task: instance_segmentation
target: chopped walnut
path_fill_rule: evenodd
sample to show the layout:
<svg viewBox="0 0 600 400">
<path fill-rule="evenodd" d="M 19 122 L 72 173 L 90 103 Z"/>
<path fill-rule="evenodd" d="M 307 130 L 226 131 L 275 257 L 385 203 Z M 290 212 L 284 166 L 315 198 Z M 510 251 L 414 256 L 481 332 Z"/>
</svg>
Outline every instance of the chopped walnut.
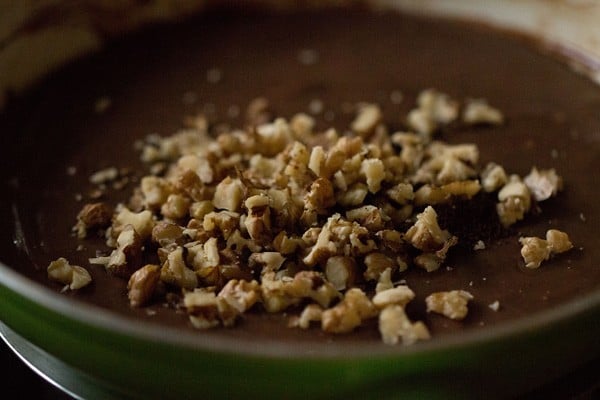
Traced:
<svg viewBox="0 0 600 400">
<path fill-rule="evenodd" d="M 504 122 L 504 116 L 499 110 L 491 106 L 484 99 L 469 99 L 467 102 L 463 111 L 462 119 L 467 124 L 473 125 L 476 124 L 484 124 L 499 125 Z"/>
<path fill-rule="evenodd" d="M 567 233 L 555 229 L 551 229 L 546 232 L 546 239 L 550 247 L 553 254 L 557 254 L 565 252 L 573 248 L 573 246 Z"/>
<path fill-rule="evenodd" d="M 198 285 L 198 279 L 195 272 L 187 267 L 183 257 L 183 247 L 179 247 L 169 253 L 169 254 L 160 271 L 160 277 L 161 281 L 186 289 L 195 289 Z"/>
<path fill-rule="evenodd" d="M 286 287 L 286 292 L 294 297 L 301 298 L 310 298 L 323 307 L 327 307 L 332 301 L 339 298 L 340 296 L 339 292 L 335 289 L 331 283 L 324 279 L 323 275 L 316 271 L 301 271 L 296 274 L 291 282 Z"/>
<path fill-rule="evenodd" d="M 154 227 L 152 231 L 152 240 L 156 243 L 163 247 L 167 247 L 172 244 L 175 244 L 181 241 L 184 235 L 184 230 L 182 227 L 175 223 L 164 221 L 159 221 Z"/>
<path fill-rule="evenodd" d="M 394 288 L 394 285 L 391 279 L 392 272 L 392 268 L 387 268 L 389 269 L 384 270 L 379 276 L 375 291 L 377 293 L 390 289 Z"/>
<path fill-rule="evenodd" d="M 509 178 L 508 183 L 502 187 L 498 194 L 497 212 L 501 222 L 505 226 L 509 226 L 524 218 L 524 215 L 530 210 L 531 204 L 531 194 L 528 188 L 521 180 L 518 176 L 514 175 Z"/>
<path fill-rule="evenodd" d="M 368 193 L 368 186 L 362 183 L 358 182 L 351 186 L 345 191 L 341 193 L 337 198 L 337 203 L 345 207 L 354 207 L 363 204 L 366 197 Z"/>
<path fill-rule="evenodd" d="M 521 237 L 519 240 L 522 246 L 521 250 L 521 254 L 525 262 L 525 266 L 528 268 L 534 269 L 539 267 L 543 261 L 548 260 L 552 255 L 561 253 L 570 250 L 573 246 L 567 234 L 558 230 L 552 229 L 547 231 L 546 236 L 546 240 L 536 237 Z"/>
<path fill-rule="evenodd" d="M 115 180 L 119 175 L 119 170 L 115 167 L 108 167 L 110 168 L 103 169 L 96 172 L 89 177 L 89 181 L 93 184 L 99 185 L 105 183 Z"/>
<path fill-rule="evenodd" d="M 211 212 L 205 215 L 203 221 L 202 226 L 205 231 L 215 234 L 220 233 L 226 241 L 234 231 L 235 232 L 239 228 L 240 214 L 228 211 L 221 211 L 219 212 Z"/>
<path fill-rule="evenodd" d="M 436 271 L 442 264 L 445 260 L 448 252 L 450 248 L 458 243 L 458 239 L 456 236 L 452 236 L 445 241 L 442 247 L 438 250 L 432 253 L 425 252 L 417 256 L 414 260 L 414 264 L 424 269 L 428 272 Z"/>
<path fill-rule="evenodd" d="M 409 126 L 418 132 L 428 137 L 439 128 L 440 125 L 445 125 L 450 123 L 458 117 L 459 107 L 458 103 L 450 98 L 449 96 L 434 89 L 428 89 L 421 92 L 417 99 L 418 108 L 412 110 L 407 117 Z"/>
<path fill-rule="evenodd" d="M 462 320 L 467 316 L 468 312 L 467 303 L 474 298 L 469 292 L 462 290 L 451 290 L 453 291 L 431 293 L 426 299 L 427 311 L 441 314 L 453 320 Z"/>
<path fill-rule="evenodd" d="M 288 143 L 290 143 L 293 139 L 293 134 L 287 122 L 283 118 L 278 118 L 273 122 L 260 125 L 256 128 L 258 146 L 256 147 L 260 153 L 268 156 L 272 156 L 284 150 Z"/>
<path fill-rule="evenodd" d="M 432 272 L 438 270 L 442 264 L 443 260 L 434 253 L 422 253 L 415 257 L 413 261 L 415 265 L 421 268 L 426 270 L 428 272 Z"/>
<path fill-rule="evenodd" d="M 161 206 L 167 199 L 170 194 L 173 193 L 174 188 L 168 181 L 163 178 L 154 176 L 146 176 L 141 179 L 140 187 L 146 206 L 150 208 L 156 208 Z"/>
<path fill-rule="evenodd" d="M 356 221 L 369 230 L 376 232 L 382 230 L 386 223 L 391 220 L 382 209 L 371 205 L 368 205 L 346 211 L 346 218 L 350 221 Z"/>
<path fill-rule="evenodd" d="M 82 267 L 75 265 L 71 265 L 67 259 L 62 257 L 51 262 L 47 268 L 47 272 L 49 279 L 66 285 L 63 290 L 67 289 L 76 290 L 86 286 L 91 283 L 92 278 L 88 271 Z"/>
<path fill-rule="evenodd" d="M 327 259 L 325 266 L 325 275 L 327 279 L 333 286 L 337 290 L 344 290 L 353 286 L 357 278 L 357 266 L 354 258 L 345 256 L 335 256 Z"/>
<path fill-rule="evenodd" d="M 562 188 L 562 178 L 557 175 L 554 169 L 544 170 L 538 170 L 537 168 L 533 167 L 531 171 L 523 180 L 524 184 L 528 187 L 532 195 L 536 201 L 543 201 L 557 194 Z"/>
<path fill-rule="evenodd" d="M 138 269 L 142 261 L 142 257 L 143 243 L 141 237 L 134 228 L 134 225 L 126 225 L 121 231 L 116 241 L 116 247 L 108 257 L 99 257 L 90 259 L 90 263 L 104 265 L 109 272 L 117 276 L 128 278 L 134 271 Z"/>
<path fill-rule="evenodd" d="M 261 252 L 257 253 L 253 253 L 249 258 L 248 262 L 250 267 L 257 271 L 262 271 L 263 273 L 267 271 L 278 271 L 284 263 L 286 259 L 281 253 L 277 252 Z"/>
<path fill-rule="evenodd" d="M 293 296 L 286 291 L 292 279 L 278 279 L 275 274 L 275 272 L 269 271 L 264 274 L 261 278 L 261 297 L 263 305 L 266 311 L 270 313 L 274 313 L 279 312 L 294 304 L 298 304 L 301 300 L 301 298 Z"/>
<path fill-rule="evenodd" d="M 309 304 L 303 310 L 299 317 L 295 318 L 290 321 L 290 327 L 298 327 L 304 329 L 308 329 L 310 325 L 310 322 L 317 321 L 321 321 L 323 312 L 323 309 L 319 305 L 315 304 Z"/>
<path fill-rule="evenodd" d="M 322 328 L 325 332 L 336 333 L 343 333 L 352 331 L 361 324 L 364 319 L 372 318 L 377 315 L 377 310 L 373 304 L 362 290 L 358 288 L 353 288 L 347 291 L 342 301 L 335 306 L 323 311 L 321 319 L 322 324 Z"/>
<path fill-rule="evenodd" d="M 306 137 L 312 134 L 316 123 L 314 118 L 304 113 L 300 113 L 293 116 L 290 122 L 290 126 L 296 137 L 300 137 L 301 138 Z"/>
<path fill-rule="evenodd" d="M 394 201 L 400 205 L 404 205 L 408 203 L 413 200 L 415 197 L 412 184 L 401 182 L 386 191 L 387 196 Z"/>
<path fill-rule="evenodd" d="M 404 306 L 411 301 L 415 296 L 415 294 L 408 286 L 402 285 L 396 287 L 385 290 L 380 291 L 376 293 L 372 300 L 373 303 L 377 308 L 382 309 L 390 305 L 397 305 Z"/>
<path fill-rule="evenodd" d="M 191 322 L 197 329 L 209 329 L 217 326 L 221 323 L 219 302 L 214 292 L 204 291 L 206 290 L 197 289 L 191 292 L 185 292 L 183 302 L 189 316 Z"/>
<path fill-rule="evenodd" d="M 269 111 L 270 107 L 269 103 L 267 99 L 263 97 L 259 97 L 252 100 L 249 104 L 246 111 L 246 117 L 249 123 L 255 125 L 259 125 L 266 122 L 270 120 L 270 113 Z"/>
<path fill-rule="evenodd" d="M 127 225 L 131 225 L 142 241 L 150 237 L 155 223 L 152 212 L 148 210 L 145 210 L 138 213 L 133 212 L 125 207 L 121 207 L 115 216 L 112 226 L 112 235 L 118 235 Z"/>
<path fill-rule="evenodd" d="M 312 266 L 320 262 L 337 253 L 337 248 L 336 244 L 332 239 L 333 234 L 331 230 L 332 225 L 340 219 L 339 213 L 329 218 L 327 222 L 323 227 L 318 235 L 316 243 L 311 248 L 309 252 L 303 260 L 306 265 Z"/>
<path fill-rule="evenodd" d="M 218 297 L 224 299 L 227 304 L 241 314 L 251 308 L 260 298 L 260 291 L 258 282 L 254 280 L 248 282 L 244 280 L 239 281 L 232 278 L 219 292 Z"/>
<path fill-rule="evenodd" d="M 424 323 L 420 321 L 413 323 L 407 316 L 404 309 L 401 305 L 389 305 L 382 310 L 379 315 L 379 330 L 384 343 L 390 345 L 397 345 L 401 340 L 403 345 L 411 345 L 420 340 L 429 340 L 430 334 Z"/>
<path fill-rule="evenodd" d="M 234 179 L 227 177 L 216 186 L 213 202 L 215 208 L 234 212 L 238 210 L 242 202 L 242 198 L 244 190 L 242 183 L 239 179 Z"/>
<path fill-rule="evenodd" d="M 428 206 L 423 212 L 417 215 L 417 220 L 413 226 L 405 233 L 405 240 L 409 241 L 415 248 L 425 251 L 436 251 L 440 249 L 446 241 L 450 238 L 450 234 L 446 231 L 440 228 L 437 221 L 437 214 L 432 206 Z"/>
<path fill-rule="evenodd" d="M 361 164 L 361 173 L 364 174 L 369 192 L 373 193 L 377 193 L 381 188 L 381 184 L 385 177 L 385 170 L 384 165 L 382 161 L 378 159 L 364 159 Z"/>
<path fill-rule="evenodd" d="M 476 195 L 480 191 L 481 187 L 479 182 L 475 180 L 467 180 L 465 181 L 456 181 L 438 187 L 427 184 L 420 187 L 415 193 L 414 204 L 418 206 L 427 205 L 433 205 L 447 203 L 454 197 L 463 197 L 469 199 Z"/>
<path fill-rule="evenodd" d="M 493 302 L 489 304 L 488 303 L 488 308 L 496 312 L 499 311 L 500 307 L 500 304 L 498 300 L 497 300 Z"/>
<path fill-rule="evenodd" d="M 365 257 L 364 262 L 366 269 L 363 275 L 366 280 L 371 280 L 378 281 L 382 273 L 388 269 L 394 270 L 398 268 L 397 267 L 395 260 L 389 257 L 382 253 L 374 252 L 369 254 Z"/>
<path fill-rule="evenodd" d="M 247 217 L 244 221 L 244 225 L 251 238 L 256 241 L 262 241 L 266 238 L 268 238 L 271 231 L 271 214 L 269 206 L 270 200 L 268 196 L 263 194 L 251 196 L 244 203 L 248 213 Z"/>
<path fill-rule="evenodd" d="M 537 268 L 540 266 L 541 262 L 550 258 L 551 250 L 547 241 L 536 237 L 523 237 L 518 240 L 522 244 L 521 254 L 526 264 L 524 265 L 528 268 Z"/>
<path fill-rule="evenodd" d="M 311 184 L 310 189 L 305 197 L 305 204 L 308 209 L 322 211 L 334 205 L 335 205 L 334 191 L 331 183 L 328 179 L 322 178 L 318 178 Z"/>
<path fill-rule="evenodd" d="M 146 305 L 153 295 L 160 279 L 160 266 L 152 264 L 147 264 L 132 274 L 128 282 L 127 288 L 128 290 L 128 297 L 132 307 L 140 307 Z"/>
<path fill-rule="evenodd" d="M 489 162 L 481 173 L 481 184 L 485 192 L 493 192 L 500 189 L 507 183 L 508 179 L 505 171 L 503 167 L 495 163 Z"/>
<path fill-rule="evenodd" d="M 188 215 L 189 209 L 192 202 L 190 198 L 179 194 L 172 194 L 168 196 L 166 201 L 161 208 L 161 212 L 164 217 L 175 220 L 184 218 Z"/>
<path fill-rule="evenodd" d="M 112 209 L 108 204 L 101 202 L 96 203 L 85 204 L 77 216 L 77 222 L 74 228 L 78 238 L 85 238 L 89 231 L 106 228 L 111 224 L 112 214 Z"/>
<path fill-rule="evenodd" d="M 351 125 L 351 129 L 355 132 L 364 137 L 371 133 L 382 118 L 382 114 L 381 110 L 378 105 L 372 104 L 365 104 L 360 107 L 358 114 L 354 120 Z"/>
</svg>

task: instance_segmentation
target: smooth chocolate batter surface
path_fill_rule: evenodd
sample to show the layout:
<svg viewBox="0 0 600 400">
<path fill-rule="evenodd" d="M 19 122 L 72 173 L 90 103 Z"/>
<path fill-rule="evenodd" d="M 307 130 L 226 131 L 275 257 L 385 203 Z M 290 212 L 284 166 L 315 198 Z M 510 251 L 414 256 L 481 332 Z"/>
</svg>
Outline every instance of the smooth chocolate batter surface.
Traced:
<svg viewBox="0 0 600 400">
<path fill-rule="evenodd" d="M 101 266 L 88 266 L 87 259 L 96 255 L 96 250 L 107 250 L 101 239 L 78 240 L 70 234 L 77 214 L 93 186 L 87 181 L 91 173 L 106 167 L 129 168 L 139 177 L 146 174 L 133 143 L 151 133 L 170 135 L 182 126 L 183 118 L 203 111 L 213 122 L 242 126 L 245 107 L 257 96 L 267 97 L 276 116 L 290 117 L 296 113 L 315 111 L 315 104 L 322 104 L 322 111 L 316 115 L 320 129 L 332 125 L 343 133 L 354 115 L 345 111 L 347 105 L 365 101 L 381 104 L 387 125 L 402 130 L 404 116 L 413 106 L 418 92 L 432 86 L 458 99 L 485 98 L 504 113 L 507 122 L 498 128 L 476 127 L 465 130 L 446 129 L 439 138 L 450 143 L 474 142 L 480 147 L 482 165 L 492 160 L 504 165 L 509 173 L 527 174 L 532 166 L 555 169 L 565 180 L 565 190 L 556 197 L 541 204 L 542 213 L 528 216 L 510 236 L 490 241 L 484 251 L 455 253 L 447 262 L 448 266 L 430 274 L 414 267 L 403 276 L 418 296 L 406 309 L 413 320 L 424 320 L 435 339 L 456 331 L 480 329 L 524 317 L 598 290 L 600 283 L 598 228 L 600 224 L 600 88 L 549 56 L 541 54 L 532 43 L 464 23 L 424 19 L 388 13 L 372 14 L 360 11 L 327 11 L 280 14 L 213 11 L 176 26 L 161 26 L 111 43 L 104 51 L 69 66 L 32 91 L 26 99 L 15 100 L 0 118 L 3 193 L 0 210 L 5 229 L 0 233 L 0 258 L 5 264 L 59 293 L 61 286 L 48 281 L 45 270 L 50 261 L 62 256 L 92 272 L 94 284 L 80 291 L 60 294 L 74 299 L 74 308 L 83 300 L 126 316 L 192 330 L 185 314 L 156 305 L 143 309 L 130 309 L 126 294 L 126 281 L 108 275 Z M 339 342 L 380 341 L 375 320 L 350 335 L 329 336 L 316 327 L 307 331 L 286 328 L 288 318 L 256 311 L 246 315 L 235 328 L 198 331 L 198 335 L 291 339 L 297 341 L 331 340 Z M 568 232 L 576 249 L 544 263 L 538 270 L 524 270 L 518 236 L 543 236 L 550 227 Z M 475 295 L 467 318 L 460 323 L 425 311 L 424 298 L 433 291 L 464 289 Z M 114 203 L 128 199 L 134 183 L 122 190 L 110 190 L 105 199 Z M 96 102 L 106 96 L 111 104 L 103 114 L 95 112 Z M 391 99 L 397 90 L 405 96 L 399 105 Z M 496 313 L 487 306 L 497 300 L 501 307 Z M 67 174 L 68 167 L 77 167 L 74 175 Z"/>
</svg>

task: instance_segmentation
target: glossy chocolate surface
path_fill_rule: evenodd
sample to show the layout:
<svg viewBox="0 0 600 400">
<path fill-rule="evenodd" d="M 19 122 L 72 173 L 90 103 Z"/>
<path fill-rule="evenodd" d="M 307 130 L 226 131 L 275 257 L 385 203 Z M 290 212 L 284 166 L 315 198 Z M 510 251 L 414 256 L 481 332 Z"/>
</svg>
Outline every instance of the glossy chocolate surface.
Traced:
<svg viewBox="0 0 600 400">
<path fill-rule="evenodd" d="M 419 91 L 432 86 L 460 100 L 483 97 L 503 111 L 508 122 L 503 126 L 445 130 L 440 138 L 451 143 L 473 142 L 479 145 L 483 163 L 492 160 L 504 165 L 508 171 L 524 175 L 533 167 L 555 168 L 565 181 L 565 190 L 556 198 L 540 204 L 542 212 L 517 225 L 511 236 L 486 243 L 484 251 L 454 254 L 443 269 L 430 274 L 416 268 L 406 272 L 405 279 L 418 296 L 407 308 L 412 319 L 424 319 L 435 337 L 464 330 L 483 329 L 550 308 L 600 289 L 599 241 L 600 211 L 600 88 L 551 57 L 541 53 L 533 43 L 463 23 L 423 19 L 387 13 L 379 15 L 355 11 L 324 11 L 279 15 L 251 12 L 211 12 L 176 26 L 161 26 L 109 44 L 105 51 L 75 63 L 56 74 L 30 93 L 26 99 L 15 100 L 0 118 L 3 196 L 0 202 L 0 215 L 4 222 L 0 238 L 0 261 L 58 293 L 61 286 L 47 281 L 45 269 L 49 262 L 63 255 L 73 263 L 88 267 L 87 259 L 106 249 L 101 240 L 78 241 L 70 232 L 82 203 L 75 196 L 82 193 L 85 201 L 90 190 L 89 174 L 111 165 L 145 173 L 133 143 L 151 133 L 170 135 L 182 126 L 183 117 L 204 111 L 213 121 L 241 127 L 245 107 L 254 97 L 267 97 L 277 115 L 289 117 L 300 111 L 309 112 L 315 100 L 322 102 L 323 111 L 317 115 L 320 128 L 332 125 L 344 132 L 352 118 L 344 105 L 365 101 L 380 103 L 388 125 L 399 130 Z M 193 330 L 184 314 L 156 304 L 144 309 L 129 308 L 124 281 L 108 275 L 99 265 L 89 267 L 95 283 L 79 292 L 60 294 L 74 299 L 73 308 L 82 300 L 129 317 Z M 375 320 L 350 335 L 330 336 L 316 328 L 305 331 L 287 328 L 287 316 L 251 312 L 233 329 L 218 329 L 197 334 L 238 337 L 281 338 L 296 341 L 323 340 L 352 343 L 363 340 L 379 341 Z M 524 270 L 519 251 L 518 236 L 542 235 L 551 227 L 568 232 L 576 248 L 543 264 L 538 270 Z M 467 319 L 459 323 L 425 312 L 424 298 L 433 291 L 467 289 L 475 296 Z M 133 184 L 122 190 L 109 190 L 106 199 L 114 203 L 128 199 Z M 110 107 L 100 115 L 93 110 L 98 99 L 106 95 L 111 101 Z M 216 84 L 207 79 L 207 72 L 217 68 L 222 77 Z M 393 91 L 401 91 L 405 97 L 399 105 L 390 100 Z M 498 313 L 487 307 L 496 300 L 501 304 Z M 72 177 L 66 170 L 73 165 L 77 171 Z M 235 107 L 243 111 L 235 117 Z"/>
</svg>

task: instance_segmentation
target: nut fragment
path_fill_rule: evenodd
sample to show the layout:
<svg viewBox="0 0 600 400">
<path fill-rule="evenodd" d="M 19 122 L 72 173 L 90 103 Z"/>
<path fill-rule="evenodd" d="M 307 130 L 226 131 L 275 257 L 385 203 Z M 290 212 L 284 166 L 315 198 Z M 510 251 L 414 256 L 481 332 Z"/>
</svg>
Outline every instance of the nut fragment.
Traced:
<svg viewBox="0 0 600 400">
<path fill-rule="evenodd" d="M 379 315 L 379 330 L 384 343 L 390 345 L 397 345 L 400 341 L 405 345 L 411 345 L 419 340 L 426 340 L 430 338 L 430 334 L 424 323 L 420 321 L 413 323 L 407 316 L 403 307 L 399 305 L 389 305 L 383 309 Z"/>
<path fill-rule="evenodd" d="M 552 254 L 557 254 L 565 252 L 573 248 L 573 246 L 567 233 L 555 229 L 551 229 L 546 232 L 546 240 L 550 246 Z"/>
<path fill-rule="evenodd" d="M 115 215 L 112 227 L 112 234 L 118 235 L 122 229 L 128 225 L 131 225 L 139 236 L 142 241 L 151 236 L 154 225 L 153 215 L 151 211 L 145 210 L 138 213 L 133 212 L 125 207 L 121 207 L 117 214 Z"/>
<path fill-rule="evenodd" d="M 536 201 L 542 201 L 556 195 L 558 191 L 562 189 L 562 178 L 557 175 L 554 169 L 544 170 L 538 170 L 537 168 L 533 167 L 530 173 L 523 180 L 524 184 L 528 187 Z"/>
<path fill-rule="evenodd" d="M 376 316 L 377 312 L 375 307 L 362 290 L 358 288 L 352 288 L 346 292 L 343 300 L 335 306 L 324 311 L 321 316 L 322 328 L 325 332 L 336 333 L 343 333 L 352 331 L 362 323 L 362 320 Z"/>
<path fill-rule="evenodd" d="M 377 308 L 382 309 L 390 305 L 399 305 L 404 307 L 409 302 L 415 297 L 415 293 L 406 285 L 402 285 L 392 288 L 378 292 L 373 298 L 372 301 Z"/>
<path fill-rule="evenodd" d="M 434 89 L 428 89 L 421 92 L 417 99 L 418 107 L 409 112 L 407 118 L 409 126 L 418 132 L 428 137 L 442 125 L 449 124 L 457 118 L 459 109 L 458 103 L 450 98 L 447 94 L 442 93 Z"/>
<path fill-rule="evenodd" d="M 197 287 L 198 283 L 198 279 L 194 271 L 187 267 L 183 258 L 183 247 L 178 247 L 169 254 L 160 271 L 160 277 L 161 281 L 186 289 L 193 289 Z"/>
<path fill-rule="evenodd" d="M 523 237 L 518 240 L 522 244 L 521 254 L 525 262 L 525 266 L 528 268 L 538 268 L 543 261 L 550 258 L 551 251 L 547 241 L 536 237 Z"/>
<path fill-rule="evenodd" d="M 92 280 L 91 276 L 87 270 L 82 267 L 76 265 L 72 265 L 64 258 L 62 257 L 51 262 L 47 268 L 47 272 L 49 279 L 56 281 L 65 285 L 65 289 L 76 290 L 88 285 Z"/>
<path fill-rule="evenodd" d="M 499 189 L 505 185 L 508 179 L 505 171 L 503 167 L 495 163 L 489 162 L 481 173 L 481 182 L 483 189 L 487 192 L 491 192 L 495 191 Z"/>
<path fill-rule="evenodd" d="M 382 273 L 388 269 L 393 270 L 397 269 L 397 266 L 394 260 L 382 253 L 374 252 L 369 254 L 365 257 L 364 262 L 367 267 L 363 275 L 366 280 L 371 280 L 378 281 Z"/>
<path fill-rule="evenodd" d="M 242 202 L 243 190 L 242 184 L 239 179 L 234 179 L 227 177 L 216 186 L 213 202 L 214 207 L 218 209 L 222 209 L 234 212 L 238 210 Z"/>
<path fill-rule="evenodd" d="M 140 307 L 146 305 L 153 295 L 160 279 L 160 266 L 152 264 L 147 264 L 132 274 L 128 282 L 127 288 L 128 290 L 128 297 L 130 301 L 130 305 L 133 307 Z"/>
<path fill-rule="evenodd" d="M 373 131 L 375 127 L 380 121 L 382 117 L 382 113 L 378 105 L 372 104 L 366 104 L 360 107 L 359 112 L 355 119 L 351 125 L 351 129 L 360 135 L 365 136 Z"/>
<path fill-rule="evenodd" d="M 450 238 L 450 234 L 446 231 L 440 228 L 437 221 L 437 214 L 432 206 L 428 206 L 423 212 L 417 215 L 417 220 L 413 226 L 406 232 L 405 239 L 411 243 L 416 248 L 425 251 L 435 251 L 440 249 L 446 241 Z"/>
<path fill-rule="evenodd" d="M 258 282 L 254 280 L 250 281 L 231 279 L 221 290 L 218 295 L 218 297 L 224 299 L 227 304 L 241 314 L 249 309 L 260 299 Z"/>
<path fill-rule="evenodd" d="M 299 327 L 303 329 L 308 329 L 311 321 L 321 321 L 323 312 L 323 309 L 319 305 L 315 304 L 310 304 L 305 307 L 300 316 L 294 319 L 290 322 L 290 326 L 295 327 L 295 326 Z"/>
<path fill-rule="evenodd" d="M 509 178 L 508 183 L 502 187 L 498 194 L 497 213 L 503 225 L 507 227 L 524 218 L 525 213 L 529 212 L 531 205 L 531 194 L 528 188 L 521 180 L 518 176 L 514 175 Z"/>
<path fill-rule="evenodd" d="M 184 305 L 189 315 L 190 320 L 195 327 L 199 329 L 208 329 L 219 325 L 220 321 L 221 321 L 220 316 L 219 302 L 214 292 L 210 292 L 203 290 L 196 290 L 192 292 L 186 292 L 184 296 Z"/>
<path fill-rule="evenodd" d="M 491 106 L 484 99 L 471 99 L 467 101 L 462 117 L 464 122 L 468 124 L 486 124 L 499 125 L 504 122 L 504 116 L 499 110 Z"/>
<path fill-rule="evenodd" d="M 74 228 L 76 230 L 78 238 L 84 238 L 87 236 L 88 232 L 97 229 L 106 228 L 110 225 L 112 216 L 112 209 L 108 204 L 101 202 L 96 203 L 85 204 L 77 216 L 77 222 Z"/>
<path fill-rule="evenodd" d="M 441 314 L 453 320 L 462 320 L 467 316 L 468 312 L 467 303 L 474 298 L 469 292 L 462 290 L 451 290 L 453 291 L 431 293 L 426 299 L 427 311 Z"/>
<path fill-rule="evenodd" d="M 521 250 L 521 254 L 525 262 L 525 267 L 534 269 L 539 267 L 543 261 L 548 260 L 552 255 L 562 253 L 570 250 L 573 246 L 567 234 L 566 233 L 555 229 L 547 230 L 546 236 L 546 240 L 536 237 L 521 237 L 519 240 L 522 246 Z"/>
<path fill-rule="evenodd" d="M 325 267 L 325 275 L 328 281 L 332 283 L 333 287 L 337 290 L 344 290 L 347 288 L 352 287 L 356 279 L 357 271 L 356 263 L 353 258 L 345 256 L 335 256 L 327 259 Z"/>
<path fill-rule="evenodd" d="M 141 238 L 135 229 L 133 225 L 126 225 L 120 233 L 116 241 L 116 247 L 108 257 L 98 257 L 94 259 L 90 259 L 90 263 L 104 265 L 109 272 L 117 276 L 127 278 L 139 267 L 142 261 L 142 249 L 143 243 Z"/>
</svg>

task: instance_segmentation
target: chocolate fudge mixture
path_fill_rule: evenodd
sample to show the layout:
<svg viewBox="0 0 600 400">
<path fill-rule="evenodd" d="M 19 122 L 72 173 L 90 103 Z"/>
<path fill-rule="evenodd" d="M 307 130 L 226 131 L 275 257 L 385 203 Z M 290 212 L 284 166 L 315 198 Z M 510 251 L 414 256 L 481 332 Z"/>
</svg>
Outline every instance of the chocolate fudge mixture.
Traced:
<svg viewBox="0 0 600 400">
<path fill-rule="evenodd" d="M 597 289 L 600 282 L 597 240 L 600 209 L 597 205 L 600 157 L 600 88 L 542 51 L 542 46 L 527 40 L 459 22 L 425 19 L 390 13 L 375 14 L 359 10 L 334 10 L 280 14 L 246 10 L 234 12 L 215 10 L 175 26 L 159 26 L 112 43 L 103 52 L 77 62 L 53 76 L 23 99 L 15 99 L 0 117 L 2 136 L 2 219 L 10 223 L 2 234 L 2 261 L 19 272 L 57 291 L 61 288 L 47 279 L 48 262 L 63 256 L 91 271 L 93 285 L 63 294 L 131 317 L 193 330 L 185 314 L 159 304 L 143 308 L 130 307 L 126 289 L 127 281 L 107 274 L 103 266 L 89 266 L 88 258 L 109 252 L 102 238 L 77 239 L 71 231 L 82 204 L 99 200 L 114 203 L 127 200 L 142 176 L 148 174 L 148 166 L 142 162 L 134 144 L 151 134 L 170 135 L 201 113 L 217 130 L 245 126 L 248 108 L 258 98 L 268 99 L 270 115 L 291 118 L 300 111 L 315 118 L 317 130 L 332 127 L 343 133 L 354 120 L 353 104 L 377 103 L 390 130 L 405 130 L 405 119 L 422 89 L 435 88 L 457 99 L 484 98 L 504 113 L 504 124 L 494 127 L 475 125 L 466 129 L 443 128 L 436 137 L 450 144 L 474 143 L 479 147 L 482 165 L 491 160 L 524 177 L 532 166 L 555 169 L 564 179 L 565 189 L 508 230 L 499 227 L 488 199 L 481 198 L 475 207 L 458 202 L 440 210 L 440 224 L 465 239 L 438 270 L 431 273 L 412 267 L 401 275 L 417 296 L 406 308 L 411 319 L 425 322 L 434 337 L 468 329 L 480 329 L 542 311 Z M 201 331 L 203 335 L 278 337 L 301 341 L 330 340 L 349 342 L 378 338 L 376 321 L 368 322 L 349 335 L 332 336 L 317 329 L 287 329 L 288 316 L 250 310 L 235 328 Z M 576 248 L 534 270 L 524 268 L 518 237 L 543 236 L 549 228 L 568 232 Z M 455 321 L 426 311 L 424 298 L 432 292 L 463 289 L 475 296 L 465 320 Z M 125 178 L 99 192 L 90 175 L 113 168 Z M 465 226 L 459 221 L 474 214 L 478 215 Z M 472 251 L 480 239 L 486 249 Z"/>
</svg>

